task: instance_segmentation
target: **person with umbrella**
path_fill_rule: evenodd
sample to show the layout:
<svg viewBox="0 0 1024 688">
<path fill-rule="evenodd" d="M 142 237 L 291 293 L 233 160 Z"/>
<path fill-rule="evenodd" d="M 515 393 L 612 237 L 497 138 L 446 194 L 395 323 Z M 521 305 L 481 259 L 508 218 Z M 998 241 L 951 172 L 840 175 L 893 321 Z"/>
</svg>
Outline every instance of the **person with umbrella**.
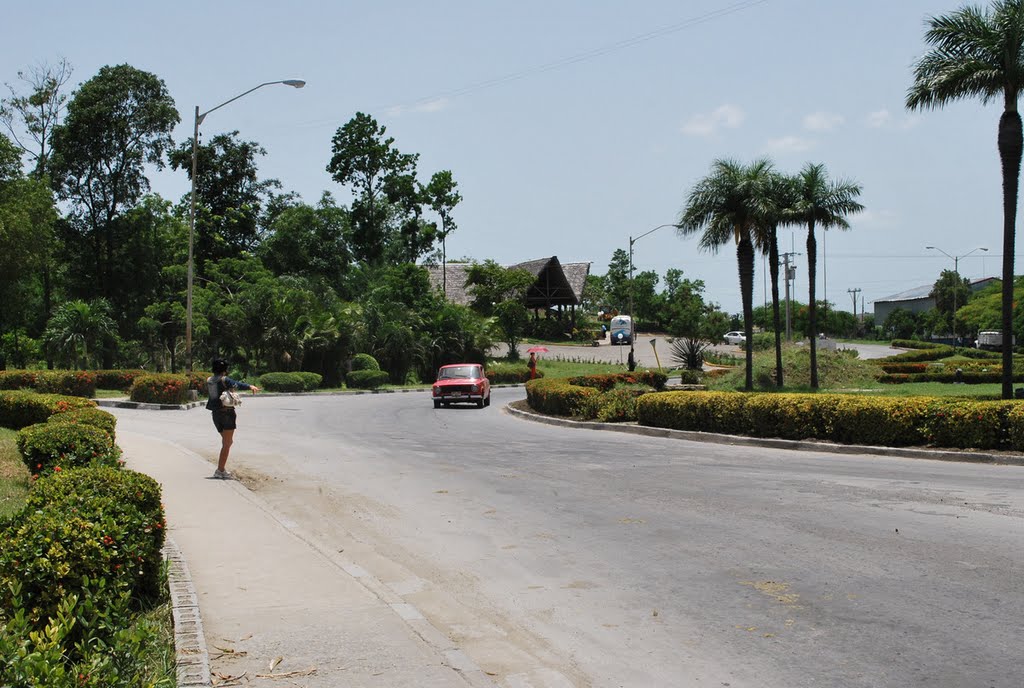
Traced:
<svg viewBox="0 0 1024 688">
<path fill-rule="evenodd" d="M 528 348 L 527 350 L 530 355 L 527 363 L 530 373 L 530 379 L 536 379 L 536 371 L 537 363 L 536 354 L 539 352 L 545 352 L 549 350 L 545 347 L 541 346 L 536 346 Z"/>
</svg>

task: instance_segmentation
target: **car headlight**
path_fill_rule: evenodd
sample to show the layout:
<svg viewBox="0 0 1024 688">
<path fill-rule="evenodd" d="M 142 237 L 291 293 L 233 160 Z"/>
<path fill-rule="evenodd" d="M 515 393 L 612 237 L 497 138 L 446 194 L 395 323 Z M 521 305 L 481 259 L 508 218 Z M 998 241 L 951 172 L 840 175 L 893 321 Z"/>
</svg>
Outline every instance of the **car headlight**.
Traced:
<svg viewBox="0 0 1024 688">
<path fill-rule="evenodd" d="M 441 389 L 437 386 L 433 386 L 432 389 L 432 395 L 434 396 L 438 396 Z"/>
</svg>

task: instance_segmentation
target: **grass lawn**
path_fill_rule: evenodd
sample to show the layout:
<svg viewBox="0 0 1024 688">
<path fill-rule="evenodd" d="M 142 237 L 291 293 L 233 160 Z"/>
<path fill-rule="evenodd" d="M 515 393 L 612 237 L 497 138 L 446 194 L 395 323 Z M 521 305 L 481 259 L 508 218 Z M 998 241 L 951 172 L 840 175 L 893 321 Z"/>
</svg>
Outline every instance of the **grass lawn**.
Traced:
<svg viewBox="0 0 1024 688">
<path fill-rule="evenodd" d="M 19 510 L 24 504 L 30 484 L 30 474 L 22 461 L 15 443 L 16 431 L 0 427 L 0 518 L 5 517 Z"/>
<path fill-rule="evenodd" d="M 107 390 L 97 389 L 95 393 L 95 398 L 102 399 L 111 398 L 126 397 L 127 393 L 121 390 Z"/>
</svg>

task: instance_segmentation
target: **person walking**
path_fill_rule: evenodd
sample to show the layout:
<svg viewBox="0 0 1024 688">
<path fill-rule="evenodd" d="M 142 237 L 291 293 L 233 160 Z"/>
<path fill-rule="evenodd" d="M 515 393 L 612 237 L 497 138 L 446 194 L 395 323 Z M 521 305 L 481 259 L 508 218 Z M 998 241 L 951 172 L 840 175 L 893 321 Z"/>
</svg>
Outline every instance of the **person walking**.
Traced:
<svg viewBox="0 0 1024 688">
<path fill-rule="evenodd" d="M 225 391 L 234 390 L 249 390 L 254 394 L 260 391 L 260 387 L 231 379 L 227 374 L 229 365 L 227 360 L 219 358 L 212 361 L 212 367 L 213 375 L 207 379 L 208 397 L 206 408 L 212 412 L 213 423 L 221 437 L 221 447 L 217 467 L 214 473 L 213 477 L 217 479 L 232 479 L 232 474 L 226 470 L 226 466 L 237 422 L 235 406 L 226 406 L 220 397 Z"/>
<path fill-rule="evenodd" d="M 529 360 L 527 364 L 529 369 L 529 375 L 531 380 L 536 378 L 536 372 L 537 364 L 536 355 L 534 352 L 530 352 Z"/>
</svg>

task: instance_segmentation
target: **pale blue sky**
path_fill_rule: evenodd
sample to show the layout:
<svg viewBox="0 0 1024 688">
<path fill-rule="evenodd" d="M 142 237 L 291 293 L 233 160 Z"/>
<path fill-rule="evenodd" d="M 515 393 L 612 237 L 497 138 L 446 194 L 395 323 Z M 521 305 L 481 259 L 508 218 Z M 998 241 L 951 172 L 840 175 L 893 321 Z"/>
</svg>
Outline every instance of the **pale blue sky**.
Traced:
<svg viewBox="0 0 1024 688">
<path fill-rule="evenodd" d="M 175 138 L 190 137 L 194 106 L 206 110 L 264 81 L 301 77 L 309 83 L 302 91 L 276 85 L 262 89 L 210 115 L 201 127 L 205 137 L 234 129 L 268 149 L 260 169 L 313 204 L 325 189 L 349 200 L 325 171 L 335 130 L 360 110 L 384 123 L 400 151 L 418 154 L 421 180 L 440 169 L 451 169 L 465 200 L 454 212 L 458 228 L 448 239 L 448 256 L 515 262 L 555 254 L 564 262 L 593 261 L 592 272 L 603 274 L 615 248 L 628 248 L 628 238 L 676 219 L 690 189 L 716 158 L 771 156 L 782 171 L 795 172 L 807 161 L 825 163 L 831 174 L 861 182 L 866 213 L 852 219 L 852 231 L 819 237 L 819 291 L 845 311 L 853 308 L 847 289 L 860 288 L 870 310 L 872 300 L 932 282 L 953 262 L 925 245 L 960 256 L 981 245 L 990 249 L 959 261 L 961 273 L 972 278 L 999 274 L 1001 254 L 1001 193 L 995 137 L 1000 108 L 971 102 L 911 116 L 902 108 L 913 62 L 922 53 L 925 17 L 954 10 L 961 3 L 930 0 L 804 0 L 598 1 L 302 2 L 249 1 L 138 3 L 39 0 L 6 7 L 0 80 L 14 83 L 18 69 L 65 57 L 74 65 L 76 86 L 106 64 L 128 63 L 164 78 L 183 118 Z M 716 256 L 698 252 L 696 238 L 680 239 L 667 227 L 635 243 L 636 270 L 683 269 L 685 276 L 706 281 L 706 298 L 735 313 L 740 305 L 733 248 Z M 188 190 L 184 175 L 166 170 L 152 176 L 154 190 L 175 200 Z M 796 292 L 806 301 L 806 258 L 797 256 Z M 803 254 L 804 232 L 785 230 L 783 242 Z M 758 261 L 755 303 L 763 302 L 763 269 Z"/>
</svg>

